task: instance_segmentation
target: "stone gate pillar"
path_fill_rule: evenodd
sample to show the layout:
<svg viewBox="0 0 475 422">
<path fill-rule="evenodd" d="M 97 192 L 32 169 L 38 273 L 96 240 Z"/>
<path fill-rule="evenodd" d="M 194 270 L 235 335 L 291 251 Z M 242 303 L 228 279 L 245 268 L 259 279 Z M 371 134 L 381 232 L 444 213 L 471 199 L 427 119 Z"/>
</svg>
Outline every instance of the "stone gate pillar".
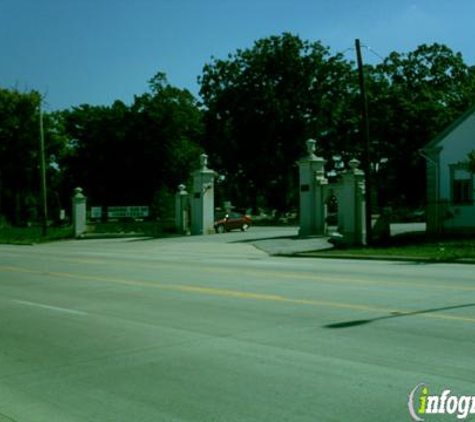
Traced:
<svg viewBox="0 0 475 422">
<path fill-rule="evenodd" d="M 74 237 L 81 237 L 86 231 L 86 198 L 83 194 L 83 189 L 79 187 L 75 189 L 75 193 L 72 199 L 72 214 Z"/>
<path fill-rule="evenodd" d="M 350 169 L 346 171 L 342 174 L 342 191 L 339 200 L 338 207 L 339 211 L 338 213 L 339 229 L 340 233 L 343 237 L 343 242 L 348 245 L 360 245 L 365 243 L 366 230 L 365 227 L 365 195 L 364 172 L 358 168 L 360 162 L 353 158 L 349 163 Z"/>
<path fill-rule="evenodd" d="M 300 225 L 299 236 L 318 235 L 324 235 L 326 222 L 326 209 L 323 188 L 328 182 L 324 173 L 324 168 L 326 161 L 322 157 L 318 157 L 314 154 L 316 141 L 311 139 L 306 142 L 308 153 L 307 157 L 303 158 L 299 162 L 300 198 Z"/>
<path fill-rule="evenodd" d="M 192 207 L 191 228 L 191 234 L 195 235 L 202 234 L 209 234 L 213 232 L 214 214 L 214 178 L 216 174 L 213 170 L 208 169 L 207 165 L 208 161 L 208 157 L 205 153 L 200 156 L 201 169 L 196 170 L 193 174 L 193 195 L 191 203 Z"/>
<path fill-rule="evenodd" d="M 175 196 L 175 226 L 179 234 L 189 234 L 189 195 L 186 191 L 186 186 L 182 184 L 178 186 L 178 191 Z"/>
</svg>

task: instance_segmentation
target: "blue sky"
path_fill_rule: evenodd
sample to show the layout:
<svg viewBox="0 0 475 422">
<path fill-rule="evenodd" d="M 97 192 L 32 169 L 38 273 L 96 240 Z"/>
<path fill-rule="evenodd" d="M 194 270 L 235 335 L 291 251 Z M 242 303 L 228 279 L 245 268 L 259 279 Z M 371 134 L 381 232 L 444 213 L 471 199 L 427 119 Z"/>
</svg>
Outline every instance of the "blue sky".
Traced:
<svg viewBox="0 0 475 422">
<path fill-rule="evenodd" d="M 320 41 L 335 53 L 347 50 L 348 59 L 354 59 L 353 45 L 356 37 L 384 58 L 392 51 L 407 52 L 424 43 L 441 42 L 462 53 L 467 64 L 474 65 L 475 0 L 328 0 L 0 0 L 0 49 L 2 57 L 0 69 L 0 88 L 35 89 L 45 94 L 49 109 L 62 109 L 83 104 L 110 105 L 116 98 L 130 104 L 134 97 L 147 91 L 147 81 L 159 71 L 165 72 L 171 84 L 198 94 L 197 78 L 211 57 L 223 58 L 240 48 L 249 48 L 259 38 L 291 32 L 306 40 Z M 364 61 L 374 62 L 379 60 L 375 54 L 364 50 Z"/>
</svg>

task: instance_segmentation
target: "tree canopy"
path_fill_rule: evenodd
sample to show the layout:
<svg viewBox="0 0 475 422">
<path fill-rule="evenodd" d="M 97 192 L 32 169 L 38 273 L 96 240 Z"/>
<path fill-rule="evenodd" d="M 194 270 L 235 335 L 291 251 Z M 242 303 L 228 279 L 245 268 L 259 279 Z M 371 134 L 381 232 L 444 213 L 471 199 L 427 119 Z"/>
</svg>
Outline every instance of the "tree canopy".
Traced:
<svg viewBox="0 0 475 422">
<path fill-rule="evenodd" d="M 225 173 L 227 182 L 225 188 L 235 197 L 234 201 L 246 202 L 252 206 L 263 205 L 284 209 L 295 202 L 295 162 L 304 152 L 306 139 L 319 135 L 323 144 L 328 146 L 327 151 L 347 146 L 344 131 L 343 116 L 348 117 L 346 105 L 354 90 L 351 67 L 340 54 L 331 55 L 329 50 L 320 43 L 310 43 L 290 34 L 258 40 L 251 49 L 238 51 L 226 60 L 215 59 L 212 63 L 205 65 L 201 79 L 201 95 L 205 106 L 206 136 L 205 148 L 212 154 L 220 171 Z"/>
<path fill-rule="evenodd" d="M 418 152 L 423 147 L 473 103 L 475 96 L 475 68 L 467 66 L 463 60 L 461 54 L 452 52 L 448 47 L 438 44 L 419 46 L 415 51 L 405 54 L 393 52 L 380 64 L 369 70 L 372 81 L 369 93 L 373 153 L 377 160 L 383 157 L 388 159 L 380 179 L 381 188 L 391 203 L 401 202 L 407 204 L 422 205 L 425 186 L 424 162 Z"/>
<path fill-rule="evenodd" d="M 210 155 L 210 166 L 221 174 L 217 186 L 217 206 L 225 199 L 243 207 L 268 208 L 284 211 L 296 209 L 298 201 L 297 160 L 305 154 L 305 141 L 309 138 L 317 139 L 318 153 L 327 159 L 327 170 L 342 170 L 351 158 L 361 158 L 363 147 L 360 125 L 360 96 L 356 66 L 347 54 L 332 54 L 329 48 L 318 42 L 306 41 L 295 35 L 285 33 L 257 40 L 250 48 L 237 50 L 224 59 L 213 58 L 205 65 L 199 78 L 201 103 L 188 91 L 170 85 L 163 73 L 157 73 L 149 82 L 148 92 L 135 96 L 130 106 L 118 100 L 109 106 L 84 105 L 44 115 L 49 202 L 53 210 L 69 207 L 72 190 L 78 186 L 83 187 L 91 205 L 152 205 L 157 216 L 164 213 L 178 184 L 187 182 L 203 151 Z M 370 142 L 373 174 L 381 205 L 423 205 L 425 184 L 424 163 L 417 151 L 471 105 L 475 96 L 475 67 L 465 64 L 461 55 L 440 44 L 421 46 L 409 53 L 392 53 L 378 64 L 364 66 L 370 121 Z M 0 89 L 0 214 L 16 225 L 36 218 L 39 199 L 39 114 L 40 94 L 34 91 L 21 93 L 16 90 Z"/>
<path fill-rule="evenodd" d="M 186 181 L 201 152 L 198 146 L 202 132 L 201 114 L 192 95 L 187 91 L 170 86 L 163 74 L 160 73 L 150 80 L 150 91 L 135 98 L 132 106 L 126 106 L 122 101 L 115 101 L 111 107 L 83 105 L 63 113 L 65 132 L 70 140 L 68 152 L 59 163 L 67 179 L 67 190 L 71 192 L 74 186 L 82 186 L 93 204 L 105 206 L 131 204 L 151 204 L 160 208 L 160 192 L 165 196 L 167 191 L 174 191 L 179 183 Z"/>
<path fill-rule="evenodd" d="M 21 225 L 38 217 L 38 209 L 37 205 L 40 187 L 39 158 L 40 142 L 40 104 L 42 100 L 41 95 L 36 91 L 22 93 L 16 90 L 0 89 L 0 216 L 15 224 Z M 46 151 L 45 151 L 48 176 L 52 179 L 56 171 L 52 165 L 62 149 L 64 137 L 53 128 L 52 123 L 56 117 L 52 114 L 44 117 Z M 56 203 L 55 184 L 52 180 L 52 188 L 50 199 L 52 204 Z"/>
<path fill-rule="evenodd" d="M 284 34 L 257 41 L 253 47 L 230 54 L 226 60 L 215 59 L 204 67 L 201 79 L 201 94 L 205 107 L 206 139 L 205 148 L 215 155 L 220 169 L 228 173 L 229 185 L 223 189 L 237 201 L 250 203 L 254 206 L 264 201 L 265 205 L 284 210 L 296 205 L 295 162 L 303 153 L 304 140 L 310 137 L 317 139 L 321 154 L 328 160 L 330 170 L 334 165 L 334 159 L 342 159 L 344 164 L 354 156 L 361 158 L 363 148 L 360 126 L 360 109 L 359 90 L 355 65 L 340 54 L 333 55 L 322 44 L 303 41 L 296 35 Z M 417 151 L 471 104 L 475 91 L 475 70 L 464 63 L 461 55 L 442 45 L 434 44 L 421 46 L 409 54 L 392 53 L 379 65 L 364 67 L 369 107 L 372 166 L 381 203 L 398 205 L 405 204 L 419 205 L 423 202 L 425 181 L 423 162 Z"/>
</svg>

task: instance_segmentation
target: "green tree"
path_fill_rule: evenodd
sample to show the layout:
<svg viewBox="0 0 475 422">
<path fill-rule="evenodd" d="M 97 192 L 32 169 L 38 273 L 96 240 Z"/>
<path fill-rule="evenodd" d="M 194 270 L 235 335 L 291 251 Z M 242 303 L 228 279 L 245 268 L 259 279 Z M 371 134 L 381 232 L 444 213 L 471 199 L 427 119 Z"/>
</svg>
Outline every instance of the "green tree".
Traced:
<svg viewBox="0 0 475 422">
<path fill-rule="evenodd" d="M 475 92 L 475 68 L 465 64 L 460 53 L 455 53 L 444 45 L 433 44 L 419 46 L 415 51 L 405 54 L 392 52 L 384 62 L 369 71 L 369 102 L 371 121 L 372 154 L 376 162 L 383 157 L 389 160 L 382 167 L 380 178 L 380 186 L 389 202 L 401 202 L 411 205 L 420 205 L 424 197 L 425 182 L 424 163 L 418 151 L 472 104 Z"/>
<path fill-rule="evenodd" d="M 35 91 L 23 93 L 16 90 L 0 89 L 0 215 L 11 223 L 17 225 L 36 220 L 38 215 L 40 182 L 39 165 L 39 105 L 42 100 L 41 95 Z M 51 183 L 55 171 L 53 165 L 63 145 L 61 134 L 56 130 L 54 117 L 47 114 L 44 117 L 45 139 L 45 150 L 48 180 L 48 184 Z"/>
<path fill-rule="evenodd" d="M 345 163 L 354 156 L 361 158 L 363 145 L 360 133 L 361 108 L 355 66 L 340 55 L 331 56 L 329 50 L 318 43 L 308 43 L 289 33 L 257 41 L 251 49 L 239 50 L 224 60 L 215 59 L 204 67 L 201 79 L 201 94 L 205 108 L 206 136 L 205 149 L 211 153 L 218 169 L 227 176 L 226 195 L 235 202 L 250 203 L 255 207 L 261 198 L 267 198 L 266 205 L 284 209 L 296 201 L 295 162 L 303 152 L 304 139 L 311 137 L 318 139 L 321 153 L 328 159 L 327 170 L 333 167 L 333 157 L 341 158 Z M 383 204 L 408 205 L 420 204 L 424 197 L 425 182 L 424 163 L 417 152 L 472 103 L 475 92 L 475 67 L 466 65 L 461 55 L 440 44 L 419 46 L 415 51 L 405 54 L 393 52 L 378 66 L 365 66 L 370 120 L 370 141 L 372 165 Z"/>
<path fill-rule="evenodd" d="M 68 138 L 68 149 L 60 161 L 60 167 L 64 177 L 63 184 L 64 194 L 70 196 L 74 188 L 78 186 L 83 188 L 93 204 L 113 205 L 115 200 L 129 200 L 128 195 L 126 174 L 132 179 L 135 174 L 129 167 L 133 152 L 133 144 L 128 142 L 126 128 L 129 116 L 129 108 L 117 100 L 111 107 L 83 105 L 63 112 L 64 127 Z M 136 181 L 128 179 L 131 184 Z"/>
<path fill-rule="evenodd" d="M 156 211 L 163 211 L 167 206 L 162 203 L 164 198 L 169 198 L 168 192 L 175 191 L 178 184 L 187 181 L 192 167 L 197 164 L 199 153 L 198 143 L 202 134 L 201 113 L 192 95 L 187 91 L 170 86 L 163 74 L 159 73 L 150 82 L 150 92 L 135 97 L 133 104 L 128 106 L 118 100 L 109 107 L 84 105 L 63 113 L 64 126 L 69 139 L 68 153 L 61 159 L 61 166 L 65 176 L 65 191 L 71 191 L 76 186 L 81 186 L 89 197 L 91 203 L 105 206 L 118 205 L 147 204 L 156 205 Z"/>
<path fill-rule="evenodd" d="M 296 162 L 305 152 L 305 140 L 311 137 L 317 138 L 326 156 L 331 157 L 333 152 L 346 153 L 354 149 L 354 112 L 346 106 L 355 93 L 355 77 L 350 64 L 340 55 L 331 55 L 328 49 L 321 44 L 303 41 L 297 36 L 286 33 L 282 35 L 258 40 L 251 49 L 239 50 L 224 60 L 215 59 L 204 67 L 200 80 L 201 86 L 200 92 L 205 108 L 206 137 L 204 147 L 211 155 L 214 168 L 226 176 L 225 191 L 228 198 L 245 206 L 270 206 L 282 211 L 296 206 Z"/>
<path fill-rule="evenodd" d="M 187 182 L 193 169 L 199 166 L 200 145 L 203 133 L 202 113 L 199 108 L 196 100 L 188 90 L 184 90 L 171 86 L 167 81 L 165 74 L 158 72 L 149 82 L 149 92 L 136 97 L 131 109 L 133 116 L 133 131 L 136 141 L 142 168 L 145 173 L 143 177 L 148 182 L 145 186 L 157 210 L 164 210 L 168 206 L 163 202 L 171 193 L 175 193 L 179 184 Z"/>
</svg>

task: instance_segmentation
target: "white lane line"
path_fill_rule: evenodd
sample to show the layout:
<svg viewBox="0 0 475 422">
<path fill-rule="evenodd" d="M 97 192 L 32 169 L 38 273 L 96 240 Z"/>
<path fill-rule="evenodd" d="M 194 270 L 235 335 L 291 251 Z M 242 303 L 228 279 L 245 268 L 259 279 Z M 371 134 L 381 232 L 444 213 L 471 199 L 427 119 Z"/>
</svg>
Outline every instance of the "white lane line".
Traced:
<svg viewBox="0 0 475 422">
<path fill-rule="evenodd" d="M 71 309 L 53 306 L 32 302 L 20 300 L 16 300 L 12 299 L 12 301 L 19 304 L 46 309 L 53 311 L 72 314 L 77 315 L 85 316 L 88 313 L 81 311 L 73 310 Z"/>
</svg>

